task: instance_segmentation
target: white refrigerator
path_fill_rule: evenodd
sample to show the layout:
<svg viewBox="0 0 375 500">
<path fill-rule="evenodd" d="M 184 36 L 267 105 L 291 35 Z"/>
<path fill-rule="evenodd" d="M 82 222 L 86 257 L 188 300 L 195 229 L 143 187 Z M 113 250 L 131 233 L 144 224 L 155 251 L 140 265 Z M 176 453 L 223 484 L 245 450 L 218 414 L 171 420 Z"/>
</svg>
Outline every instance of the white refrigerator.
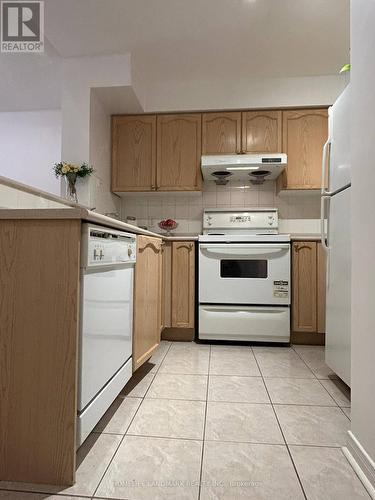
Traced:
<svg viewBox="0 0 375 500">
<path fill-rule="evenodd" d="M 326 339 L 325 359 L 327 364 L 346 384 L 350 386 L 350 369 L 351 361 L 350 357 L 351 315 L 351 248 L 350 225 L 350 194 L 351 190 L 350 161 L 350 117 L 351 113 L 350 94 L 350 83 L 329 110 L 329 138 L 323 149 L 323 157 L 321 201 L 321 240 L 327 256 Z"/>
</svg>

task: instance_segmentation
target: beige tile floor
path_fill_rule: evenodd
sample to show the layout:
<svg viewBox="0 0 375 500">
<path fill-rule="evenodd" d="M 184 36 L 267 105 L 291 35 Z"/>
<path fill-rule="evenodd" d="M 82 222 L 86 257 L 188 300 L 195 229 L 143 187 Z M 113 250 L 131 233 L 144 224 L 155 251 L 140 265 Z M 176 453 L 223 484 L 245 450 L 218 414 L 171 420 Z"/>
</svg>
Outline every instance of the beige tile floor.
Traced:
<svg viewBox="0 0 375 500">
<path fill-rule="evenodd" d="M 41 485 L 0 482 L 0 500 L 84 499 L 89 498 L 139 500 L 238 500 L 243 499 L 266 500 L 353 500 L 370 498 L 341 451 L 350 425 L 350 392 L 324 363 L 324 347 L 296 346 L 291 348 L 207 345 L 163 342 L 151 360 L 136 373 L 78 452 L 77 482 L 74 487 L 66 489 Z"/>
</svg>

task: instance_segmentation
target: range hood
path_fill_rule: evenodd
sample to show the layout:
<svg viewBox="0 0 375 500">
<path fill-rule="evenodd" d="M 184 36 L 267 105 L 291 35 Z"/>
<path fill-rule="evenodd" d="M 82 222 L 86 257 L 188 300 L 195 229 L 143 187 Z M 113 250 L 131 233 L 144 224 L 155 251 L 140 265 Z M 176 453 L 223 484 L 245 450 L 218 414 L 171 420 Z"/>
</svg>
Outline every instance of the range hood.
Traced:
<svg viewBox="0 0 375 500">
<path fill-rule="evenodd" d="M 275 180 L 284 169 L 287 164 L 287 155 L 282 153 L 279 154 L 275 153 L 268 154 L 263 154 L 207 155 L 201 157 L 201 168 L 204 181 L 214 181 L 218 184 L 225 185 L 230 180 L 240 180 L 246 182 L 250 182 L 253 184 L 261 184 L 266 180 Z"/>
</svg>

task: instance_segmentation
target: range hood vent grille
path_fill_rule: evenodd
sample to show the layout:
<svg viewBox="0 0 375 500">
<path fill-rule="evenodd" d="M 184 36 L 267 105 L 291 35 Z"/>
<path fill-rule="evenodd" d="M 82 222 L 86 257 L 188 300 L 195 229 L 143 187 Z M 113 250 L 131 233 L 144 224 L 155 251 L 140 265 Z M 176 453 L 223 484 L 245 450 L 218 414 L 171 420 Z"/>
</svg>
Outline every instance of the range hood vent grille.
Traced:
<svg viewBox="0 0 375 500">
<path fill-rule="evenodd" d="M 202 174 L 205 181 L 214 181 L 216 184 L 223 185 L 227 184 L 229 180 L 234 180 L 249 181 L 253 184 L 261 184 L 266 180 L 275 180 L 284 169 L 287 163 L 287 155 L 282 153 L 278 154 L 249 154 L 227 155 L 210 155 L 202 156 L 201 163 Z"/>
</svg>

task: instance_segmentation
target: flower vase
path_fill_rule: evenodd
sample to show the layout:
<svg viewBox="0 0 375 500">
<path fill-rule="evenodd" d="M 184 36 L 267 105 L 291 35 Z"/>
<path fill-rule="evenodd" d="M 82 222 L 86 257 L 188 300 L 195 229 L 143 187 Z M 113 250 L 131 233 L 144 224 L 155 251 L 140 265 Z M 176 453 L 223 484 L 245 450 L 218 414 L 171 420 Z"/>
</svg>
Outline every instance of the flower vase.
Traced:
<svg viewBox="0 0 375 500">
<path fill-rule="evenodd" d="M 67 173 L 66 176 L 66 198 L 70 201 L 77 203 L 78 203 L 78 200 L 76 188 L 77 174 L 75 173 Z"/>
</svg>

